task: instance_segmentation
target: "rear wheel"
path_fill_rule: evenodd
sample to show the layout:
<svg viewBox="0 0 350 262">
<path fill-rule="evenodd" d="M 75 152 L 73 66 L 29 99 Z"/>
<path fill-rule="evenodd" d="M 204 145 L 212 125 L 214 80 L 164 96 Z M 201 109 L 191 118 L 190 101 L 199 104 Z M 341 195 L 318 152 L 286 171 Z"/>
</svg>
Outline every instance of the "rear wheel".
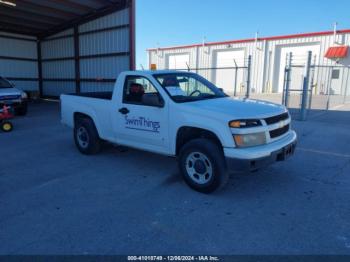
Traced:
<svg viewBox="0 0 350 262">
<path fill-rule="evenodd" d="M 11 132 L 13 130 L 13 126 L 11 122 L 7 121 L 3 121 L 1 124 L 1 127 L 2 131 L 7 132 Z"/>
<path fill-rule="evenodd" d="M 99 136 L 95 126 L 92 120 L 87 118 L 86 118 L 76 121 L 74 131 L 74 137 L 75 143 L 79 151 L 84 154 L 89 155 L 96 154 L 100 151 L 101 145 L 101 140 Z"/>
<path fill-rule="evenodd" d="M 227 182 L 229 178 L 222 150 L 219 145 L 208 139 L 196 139 L 187 143 L 181 150 L 179 156 L 179 167 L 186 183 L 195 190 L 204 193 L 210 193 L 224 186 Z"/>
</svg>

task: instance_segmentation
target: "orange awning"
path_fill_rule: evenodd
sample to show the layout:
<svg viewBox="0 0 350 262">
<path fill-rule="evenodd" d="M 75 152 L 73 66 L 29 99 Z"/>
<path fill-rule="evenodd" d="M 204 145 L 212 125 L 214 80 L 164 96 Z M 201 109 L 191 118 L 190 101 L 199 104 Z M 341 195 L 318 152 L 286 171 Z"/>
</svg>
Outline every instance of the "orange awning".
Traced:
<svg viewBox="0 0 350 262">
<path fill-rule="evenodd" d="M 330 59 L 343 58 L 347 57 L 349 47 L 347 46 L 339 46 L 337 47 L 332 47 L 328 48 L 327 53 L 326 51 L 325 57 Z"/>
</svg>

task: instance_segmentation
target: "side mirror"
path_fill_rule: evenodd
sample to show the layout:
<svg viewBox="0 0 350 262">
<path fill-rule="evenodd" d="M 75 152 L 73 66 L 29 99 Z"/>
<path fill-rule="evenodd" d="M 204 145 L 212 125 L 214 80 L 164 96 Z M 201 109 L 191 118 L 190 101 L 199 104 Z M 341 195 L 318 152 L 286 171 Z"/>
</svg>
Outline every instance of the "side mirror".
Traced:
<svg viewBox="0 0 350 262">
<path fill-rule="evenodd" d="M 222 88 L 217 88 L 222 92 L 224 92 L 224 89 Z"/>
</svg>

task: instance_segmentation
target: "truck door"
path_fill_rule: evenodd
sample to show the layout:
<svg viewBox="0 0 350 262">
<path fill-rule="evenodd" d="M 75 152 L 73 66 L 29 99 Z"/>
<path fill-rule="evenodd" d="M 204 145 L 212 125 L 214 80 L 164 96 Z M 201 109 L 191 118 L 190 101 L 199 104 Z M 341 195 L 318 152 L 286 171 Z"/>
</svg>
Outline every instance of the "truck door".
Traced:
<svg viewBox="0 0 350 262">
<path fill-rule="evenodd" d="M 116 111 L 117 117 L 116 133 L 118 143 L 128 146 L 158 152 L 164 153 L 168 151 L 168 107 L 153 83 L 148 78 L 141 76 L 127 76 L 124 84 L 122 102 Z"/>
</svg>

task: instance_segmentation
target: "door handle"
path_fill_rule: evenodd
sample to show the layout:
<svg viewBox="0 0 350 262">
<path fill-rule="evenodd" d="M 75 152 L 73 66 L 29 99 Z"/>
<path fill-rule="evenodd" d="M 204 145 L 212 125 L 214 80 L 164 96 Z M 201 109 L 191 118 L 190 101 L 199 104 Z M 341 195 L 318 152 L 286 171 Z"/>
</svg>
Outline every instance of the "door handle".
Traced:
<svg viewBox="0 0 350 262">
<path fill-rule="evenodd" d="M 125 107 L 121 108 L 120 107 L 119 112 L 124 115 L 125 115 L 129 113 L 130 111 Z"/>
</svg>

